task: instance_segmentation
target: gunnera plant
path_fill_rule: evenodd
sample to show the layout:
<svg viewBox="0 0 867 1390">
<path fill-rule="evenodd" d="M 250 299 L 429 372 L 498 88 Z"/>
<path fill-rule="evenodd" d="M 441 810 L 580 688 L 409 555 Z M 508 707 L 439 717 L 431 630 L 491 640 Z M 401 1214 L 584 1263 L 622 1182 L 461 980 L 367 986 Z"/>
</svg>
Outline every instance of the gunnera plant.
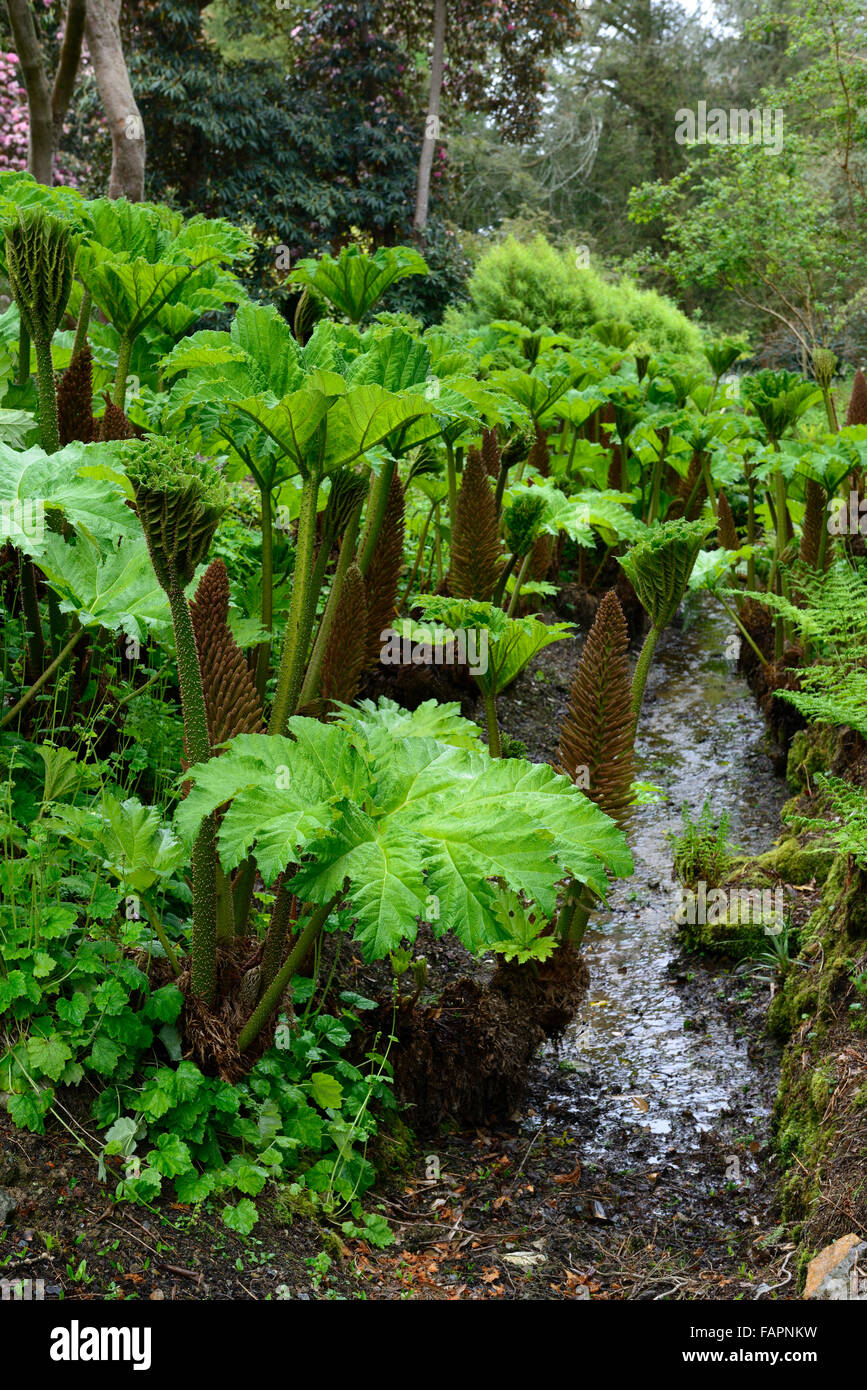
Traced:
<svg viewBox="0 0 867 1390">
<path fill-rule="evenodd" d="M 471 451 L 465 463 L 456 504 L 455 525 L 451 543 L 449 584 L 452 597 L 490 601 L 502 567 L 502 553 L 495 500 L 485 468 L 478 451 Z"/>
<path fill-rule="evenodd" d="M 557 770 L 565 773 L 607 814 L 621 823 L 624 819 L 632 801 L 634 726 L 631 711 L 631 689 L 628 654 L 629 636 L 624 613 L 614 590 L 609 590 L 600 603 L 571 683 L 567 708 L 560 731 Z"/>
<path fill-rule="evenodd" d="M 235 640 L 228 623 L 230 594 L 227 570 L 223 559 L 214 559 L 200 581 L 190 607 L 205 703 L 209 742 L 212 750 L 240 734 L 265 732 L 262 708 L 251 672 L 244 653 Z"/>
<path fill-rule="evenodd" d="M 678 496 L 670 511 L 670 519 L 684 518 L 691 521 L 698 519 L 707 498 L 707 493 L 701 455 L 697 450 L 693 450 L 686 476 L 681 481 L 677 490 Z"/>
<path fill-rule="evenodd" d="M 324 702 L 339 701 L 350 703 L 357 694 L 367 655 L 368 614 L 365 581 L 358 566 L 353 562 L 348 568 L 337 603 L 334 619 L 325 649 L 322 665 L 321 695 Z"/>
<path fill-rule="evenodd" d="M 834 433 L 839 432 L 839 425 L 836 413 L 836 409 L 831 391 L 833 376 L 837 366 L 837 359 L 833 351 L 823 348 L 816 348 L 812 354 L 812 361 L 815 380 L 821 391 L 830 430 Z"/>
<path fill-rule="evenodd" d="M 537 489 L 528 489 L 519 493 L 503 514 L 503 526 L 506 542 L 510 552 L 509 560 L 502 569 L 493 591 L 492 602 L 500 604 L 509 579 L 519 561 L 523 562 L 520 576 L 516 586 L 518 590 L 531 562 L 534 545 L 539 535 L 539 528 L 545 508 L 545 499 Z"/>
<path fill-rule="evenodd" d="M 198 566 L 206 557 L 215 532 L 228 503 L 226 488 L 211 464 L 204 464 L 172 439 L 150 436 L 146 440 L 130 442 L 125 452 L 126 471 L 133 489 L 136 512 L 142 525 L 155 575 L 168 596 L 175 639 L 187 762 L 192 765 L 208 760 L 211 750 L 202 678 L 191 614 L 185 592 Z M 191 862 L 193 884 L 191 990 L 209 1008 L 215 1001 L 217 956 L 216 825 L 214 814 L 205 818 L 193 846 Z"/>
<path fill-rule="evenodd" d="M 336 565 L 324 611 L 300 692 L 299 707 L 314 706 L 320 691 L 323 665 L 349 570 L 354 564 L 362 508 L 367 489 L 366 481 L 346 467 L 335 470 L 330 477 L 330 491 L 322 521 L 322 539 L 314 573 L 314 585 L 316 594 L 321 589 L 332 547 L 340 537 L 340 546 Z M 363 630 L 365 645 L 367 637 L 366 598 Z M 259 687 L 264 690 L 264 679 Z M 267 675 L 267 666 L 262 675 Z"/>
<path fill-rule="evenodd" d="M 106 390 L 104 394 L 105 410 L 101 419 L 98 423 L 98 439 L 103 442 L 125 440 L 135 438 L 136 430 L 122 409 L 112 401 L 110 394 Z"/>
<path fill-rule="evenodd" d="M 623 610 L 613 589 L 602 598 L 571 683 L 568 704 L 560 732 L 556 770 L 565 774 L 609 816 L 623 824 L 632 803 L 635 723 L 632 712 L 628 653 L 629 635 Z M 574 881 L 568 882 L 557 925 L 558 934 L 576 945 L 581 941 L 595 901 L 594 894 Z"/>
<path fill-rule="evenodd" d="M 405 524 L 404 492 L 396 468 L 391 479 L 383 520 L 365 579 L 367 623 L 367 664 L 373 666 L 379 662 L 382 645 L 382 632 L 391 626 L 396 614 L 398 585 L 403 563 L 403 548 Z"/>
<path fill-rule="evenodd" d="M 483 428 L 482 437 L 481 460 L 487 474 L 491 478 L 495 480 L 499 479 L 501 464 L 501 454 L 498 443 L 496 427 L 492 428 Z"/>
<path fill-rule="evenodd" d="M 57 387 L 57 402 L 59 441 L 61 447 L 75 441 L 90 443 L 96 436 L 97 424 L 93 416 L 92 352 L 89 346 L 85 346 L 73 356 Z"/>
<path fill-rule="evenodd" d="M 730 504 L 724 491 L 720 489 L 718 493 L 717 506 L 717 526 L 719 545 L 728 551 L 738 550 L 740 543 Z"/>
<path fill-rule="evenodd" d="M 550 453 L 546 434 L 537 421 L 535 427 L 535 438 L 529 453 L 527 461 L 528 466 L 536 469 L 542 477 L 550 477 Z"/>
<path fill-rule="evenodd" d="M 827 499 L 825 489 L 814 478 L 808 478 L 805 487 L 805 508 L 800 545 L 800 560 L 812 569 L 827 569 L 833 557 L 833 536 L 829 535 L 827 527 Z"/>
<path fill-rule="evenodd" d="M 73 279 L 74 247 L 69 226 L 39 209 L 18 209 L 15 218 L 6 228 L 5 244 L 7 269 L 10 287 L 19 311 L 22 327 L 34 345 L 37 362 L 37 381 L 41 443 L 47 454 L 59 449 L 58 415 L 51 347 L 51 343 L 67 305 Z"/>
<path fill-rule="evenodd" d="M 673 619 L 682 600 L 698 556 L 714 527 L 714 522 L 701 520 L 692 522 L 681 519 L 660 524 L 618 560 L 652 623 L 633 674 L 632 691 L 632 715 L 637 724 L 652 657 L 660 636 Z"/>
<path fill-rule="evenodd" d="M 847 411 L 846 426 L 861 425 L 867 425 L 867 381 L 862 370 L 858 368 L 854 376 L 851 394 Z"/>
</svg>

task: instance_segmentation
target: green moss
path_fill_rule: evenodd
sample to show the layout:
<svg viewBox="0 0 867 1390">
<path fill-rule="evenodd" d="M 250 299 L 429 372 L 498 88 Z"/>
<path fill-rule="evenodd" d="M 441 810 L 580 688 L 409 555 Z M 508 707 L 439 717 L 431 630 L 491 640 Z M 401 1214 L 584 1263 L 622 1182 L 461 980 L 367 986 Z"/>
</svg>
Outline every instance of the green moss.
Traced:
<svg viewBox="0 0 867 1390">
<path fill-rule="evenodd" d="M 804 1247 L 799 1253 L 797 1267 L 797 1287 L 799 1292 L 803 1292 L 806 1280 L 809 1265 L 815 1257 L 818 1251 L 811 1247 Z"/>
<path fill-rule="evenodd" d="M 811 725 L 806 729 L 798 730 L 793 737 L 787 760 L 786 777 L 793 790 L 798 791 L 808 789 L 815 774 L 827 771 L 833 758 L 837 735 L 837 731 L 823 725 Z"/>
<path fill-rule="evenodd" d="M 277 1219 L 291 1226 L 296 1217 L 318 1224 L 321 1218 L 321 1214 L 311 1193 L 296 1183 L 281 1185 L 273 1204 L 274 1213 Z"/>
<path fill-rule="evenodd" d="M 851 998 L 853 962 L 861 952 L 852 942 L 864 929 L 864 877 L 841 855 L 833 863 L 825 881 L 822 902 L 802 931 L 802 954 L 769 1008 L 768 1025 L 772 1032 L 789 1040 L 783 1053 L 774 1116 L 776 1143 L 783 1174 L 778 1195 L 784 1221 L 797 1226 L 792 1238 L 822 1244 L 827 1230 L 831 1239 L 827 1213 L 836 1207 L 828 1201 L 829 1185 L 833 1184 L 834 1160 L 846 1128 L 847 1106 L 826 1119 L 836 1080 L 839 1027 Z M 867 1104 L 867 1088 L 865 1084 L 848 1103 L 848 1113 Z M 812 1248 L 800 1251 L 801 1279 L 813 1252 Z"/>
<path fill-rule="evenodd" d="M 786 1039 L 790 1037 L 795 1028 L 798 1017 L 794 1010 L 793 1000 L 782 990 L 774 996 L 769 1007 L 767 1022 L 769 1032 L 774 1036 L 781 1039 Z"/>
<path fill-rule="evenodd" d="M 396 1111 L 386 1111 L 380 1119 L 378 1132 L 371 1142 L 368 1156 L 379 1173 L 387 1173 L 393 1175 L 401 1175 L 410 1172 L 417 1160 L 418 1152 L 414 1133 L 404 1122 Z"/>
<path fill-rule="evenodd" d="M 770 850 L 750 861 L 750 866 L 758 875 L 787 884 L 802 885 L 814 881 L 822 885 L 827 879 L 835 859 L 834 850 L 814 841 L 805 844 L 797 837 L 791 837 L 781 841 Z"/>
<path fill-rule="evenodd" d="M 728 917 L 723 917 L 718 921 L 682 925 L 680 929 L 686 946 L 695 953 L 716 956 L 725 956 L 735 960 L 755 958 L 767 950 L 768 940 L 760 923 L 728 921 Z"/>
<path fill-rule="evenodd" d="M 811 1074 L 809 1082 L 809 1089 L 810 1101 L 814 1111 L 818 1115 L 824 1114 L 831 1094 L 832 1084 L 829 1065 L 826 1063 L 816 1068 Z"/>
</svg>

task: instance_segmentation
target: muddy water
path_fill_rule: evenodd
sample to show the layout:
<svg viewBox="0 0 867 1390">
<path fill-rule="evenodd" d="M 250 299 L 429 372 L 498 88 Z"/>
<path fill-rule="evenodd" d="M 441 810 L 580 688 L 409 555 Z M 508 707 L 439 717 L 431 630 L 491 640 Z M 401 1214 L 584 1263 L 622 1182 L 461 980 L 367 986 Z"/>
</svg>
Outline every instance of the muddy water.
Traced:
<svg viewBox="0 0 867 1390">
<path fill-rule="evenodd" d="M 768 1089 L 754 1074 L 749 1045 L 724 1010 L 713 1008 L 713 989 L 697 1000 L 684 985 L 684 965 L 677 966 L 678 940 L 673 918 L 674 894 L 670 832 L 679 829 L 684 802 L 695 818 L 707 796 L 716 817 L 725 810 L 730 816 L 730 838 L 745 854 L 767 849 L 779 829 L 779 810 L 787 794 L 785 785 L 773 772 L 764 745 L 765 726 L 751 696 L 725 652 L 733 628 L 726 616 L 708 605 L 687 630 L 669 629 L 658 649 L 647 690 L 637 746 L 638 776 L 663 791 L 665 800 L 638 808 L 629 831 L 635 863 L 634 878 L 614 885 L 607 911 L 592 918 L 584 947 L 593 983 L 581 1014 L 549 1060 L 558 1066 L 554 1100 L 562 1117 L 576 1120 L 584 1135 L 585 1161 L 638 1141 L 647 1162 L 659 1160 L 690 1136 L 693 1144 L 724 1114 L 736 1109 L 751 1119 L 767 1113 Z M 587 1125 L 587 1095 L 595 1094 L 593 1124 Z"/>
</svg>

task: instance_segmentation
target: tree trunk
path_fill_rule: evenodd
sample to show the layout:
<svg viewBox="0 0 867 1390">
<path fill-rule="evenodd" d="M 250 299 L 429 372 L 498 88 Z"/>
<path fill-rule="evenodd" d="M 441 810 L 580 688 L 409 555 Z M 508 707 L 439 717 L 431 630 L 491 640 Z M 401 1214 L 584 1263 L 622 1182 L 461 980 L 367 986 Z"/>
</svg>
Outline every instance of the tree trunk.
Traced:
<svg viewBox="0 0 867 1390">
<path fill-rule="evenodd" d="M 51 101 L 53 137 L 53 152 L 57 151 L 61 142 L 63 122 L 71 100 L 79 67 L 86 19 L 87 0 L 68 0 L 63 41 L 56 71 Z"/>
<path fill-rule="evenodd" d="M 52 112 L 52 101 L 41 48 L 29 0 L 7 0 L 7 7 L 16 51 L 28 100 L 29 128 L 28 170 L 38 182 L 50 186 L 53 181 L 54 131 Z"/>
<path fill-rule="evenodd" d="M 88 0 L 86 27 L 87 46 L 93 63 L 96 80 L 112 137 L 112 160 L 108 194 L 110 198 L 125 197 L 130 201 L 142 201 L 144 194 L 145 147 L 143 122 L 132 91 L 122 47 L 119 23 L 122 0 Z"/>
<path fill-rule="evenodd" d="M 28 169 L 39 182 L 49 186 L 53 183 L 54 159 L 62 137 L 63 122 L 71 100 L 79 66 L 84 30 L 87 0 L 68 0 L 63 41 L 53 88 L 50 89 L 40 42 L 29 0 L 7 0 L 7 8 L 19 63 L 21 67 L 28 101 L 29 127 Z"/>
<path fill-rule="evenodd" d="M 446 0 L 434 0 L 434 30 L 428 105 L 424 137 L 418 171 L 416 203 L 413 226 L 417 234 L 423 236 L 428 217 L 431 172 L 436 144 L 439 138 L 439 115 L 444 66 L 446 18 Z"/>
</svg>

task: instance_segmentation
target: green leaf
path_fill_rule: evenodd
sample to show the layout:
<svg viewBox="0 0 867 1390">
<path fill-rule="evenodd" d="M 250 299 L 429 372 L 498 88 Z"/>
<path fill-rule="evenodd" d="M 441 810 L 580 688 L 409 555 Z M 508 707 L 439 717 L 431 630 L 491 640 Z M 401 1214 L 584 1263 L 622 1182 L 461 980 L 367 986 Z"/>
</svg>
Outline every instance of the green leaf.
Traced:
<svg viewBox="0 0 867 1390">
<path fill-rule="evenodd" d="M 209 1170 L 202 1173 L 193 1170 L 180 1175 L 175 1181 L 175 1190 L 178 1201 L 183 1204 L 194 1203 L 204 1200 L 212 1192 L 214 1185 L 213 1174 Z"/>
<path fill-rule="evenodd" d="M 365 1213 L 363 1217 L 363 1224 L 360 1228 L 356 1223 L 349 1221 L 341 1222 L 341 1229 L 348 1238 L 363 1239 L 378 1248 L 385 1248 L 394 1243 L 395 1235 L 385 1218 L 377 1213 Z"/>
<path fill-rule="evenodd" d="M 229 1166 L 233 1175 L 233 1185 L 237 1190 L 250 1196 L 256 1196 L 263 1188 L 268 1178 L 267 1170 L 260 1165 L 251 1163 L 237 1155 L 231 1162 Z"/>
<path fill-rule="evenodd" d="M 157 1136 L 157 1147 L 147 1153 L 147 1160 L 162 1176 L 175 1177 L 187 1172 L 193 1167 L 189 1148 L 176 1134 L 164 1133 Z"/>
<path fill-rule="evenodd" d="M 123 1053 L 123 1047 L 102 1033 L 95 1038 L 88 1060 L 92 1069 L 104 1075 L 109 1076 L 113 1074 Z"/>
<path fill-rule="evenodd" d="M 176 985 L 168 984 L 151 992 L 144 1004 L 144 1012 L 147 1018 L 162 1023 L 172 1024 L 179 1018 L 183 1005 L 183 995 Z"/>
<path fill-rule="evenodd" d="M 244 348 L 233 342 L 229 333 L 210 330 L 203 330 L 183 338 L 161 361 L 160 365 L 163 378 L 168 380 L 183 371 L 191 372 L 198 369 L 219 368 L 228 363 L 246 361 Z"/>
<path fill-rule="evenodd" d="M 192 270 L 190 266 L 170 264 L 152 264 L 142 258 L 126 263 L 107 261 L 89 268 L 85 281 L 97 305 L 121 336 L 134 338 L 157 313 L 173 292 L 190 278 Z"/>
<path fill-rule="evenodd" d="M 49 1038 L 31 1036 L 28 1045 L 28 1056 L 31 1068 L 38 1074 L 57 1081 L 73 1054 L 67 1043 L 56 1035 Z"/>
<path fill-rule="evenodd" d="M 11 1095 L 7 1108 L 11 1118 L 16 1125 L 36 1133 L 44 1133 L 44 1117 L 54 1100 L 53 1088 L 46 1088 L 36 1093 L 29 1090 L 24 1093 Z"/>
<path fill-rule="evenodd" d="M 171 874 L 181 866 L 185 858 L 184 848 L 170 830 L 162 825 L 158 808 L 145 806 L 135 797 L 119 802 L 110 794 L 104 794 L 101 805 L 102 823 L 101 838 L 105 868 L 125 884 L 137 891 L 144 891 L 159 878 Z M 174 1021 L 175 1017 L 166 1016 L 162 1021 Z"/>
<path fill-rule="evenodd" d="M 390 392 L 399 392 L 412 386 L 425 383 L 430 370 L 430 355 L 425 345 L 402 328 L 391 328 L 378 336 L 369 350 L 358 356 L 348 369 L 346 376 L 348 386 L 376 383 Z"/>
<path fill-rule="evenodd" d="M 374 820 L 358 807 L 344 802 L 342 815 L 327 835 L 308 844 L 307 849 L 315 858 L 315 864 L 303 867 L 292 881 L 292 890 L 316 902 L 327 902 L 335 893 L 340 892 L 347 878 L 353 885 L 352 899 L 357 918 L 356 937 L 365 947 L 369 958 L 380 959 L 408 934 L 415 936 L 415 917 L 421 913 L 426 898 L 422 862 L 423 842 L 391 821 Z"/>
<path fill-rule="evenodd" d="M 259 1219 L 258 1213 L 254 1203 L 248 1198 L 243 1198 L 234 1206 L 227 1206 L 223 1209 L 222 1218 L 228 1228 L 243 1236 L 249 1235 Z"/>
<path fill-rule="evenodd" d="M 310 1079 L 311 1094 L 317 1105 L 326 1110 L 341 1108 L 343 1100 L 343 1089 L 339 1081 L 328 1073 L 318 1071 L 312 1073 Z"/>
<path fill-rule="evenodd" d="M 321 463 L 324 450 L 324 436 L 323 423 L 334 402 L 345 390 L 345 384 L 341 378 L 333 374 L 319 374 L 317 385 L 307 384 L 279 399 L 268 393 L 240 400 L 235 407 L 236 411 L 252 420 L 274 440 L 283 456 L 288 459 L 302 476 L 306 476 L 312 465 Z"/>
<path fill-rule="evenodd" d="M 82 1025 L 90 1007 L 89 997 L 77 990 L 71 997 L 67 998 L 62 997 L 57 1000 L 55 1007 L 58 1017 L 65 1022 L 76 1028 Z"/>
<path fill-rule="evenodd" d="M 341 713 L 340 723 L 343 727 L 356 730 L 361 734 L 374 757 L 380 756 L 398 740 L 409 738 L 433 738 L 452 746 L 479 749 L 483 747 L 478 725 L 462 716 L 458 702 L 441 703 L 433 699 L 424 702 L 409 712 L 387 697 L 381 696 L 375 705 L 372 700 L 363 700 L 354 705 L 335 702 Z"/>
<path fill-rule="evenodd" d="M 119 538 L 141 536 L 141 528 L 135 515 L 126 505 L 125 479 L 115 467 L 116 446 L 73 443 L 51 456 L 36 446 L 21 453 L 0 442 L 0 541 L 8 540 L 33 558 L 40 559 L 49 543 L 59 541 L 48 525 L 53 511 L 82 536 L 103 547 L 116 543 Z"/>
<path fill-rule="evenodd" d="M 255 304 L 249 300 L 242 300 L 237 309 L 230 332 L 232 341 L 238 345 L 262 375 L 266 389 L 281 398 L 301 385 L 304 374 L 300 361 L 299 346 L 286 321 L 272 305 Z"/>
<path fill-rule="evenodd" d="M 83 627 L 98 626 L 145 642 L 150 629 L 168 628 L 170 621 L 168 600 L 155 575 L 143 535 L 126 541 L 104 556 L 82 542 L 68 544 L 59 536 L 53 535 L 45 542 L 38 564 L 60 599 L 61 611 L 74 614 Z"/>
<path fill-rule="evenodd" d="M 507 627 L 501 636 L 492 640 L 489 651 L 487 671 L 478 673 L 475 677 L 483 690 L 491 688 L 496 695 L 514 681 L 531 659 L 547 646 L 571 636 L 573 625 L 566 623 L 546 624 L 537 618 L 510 619 Z"/>
<path fill-rule="evenodd" d="M 506 961 L 514 960 L 522 964 L 534 959 L 539 960 L 547 959 L 557 948 L 558 942 L 554 935 L 541 935 L 548 926 L 547 921 L 538 914 L 530 914 L 518 895 L 504 889 L 498 889 L 496 895 L 496 906 L 495 911 L 498 923 L 502 930 L 502 939 L 493 943 L 492 950 L 503 955 Z"/>
<path fill-rule="evenodd" d="M 332 823 L 338 798 L 362 796 L 366 781 L 365 766 L 347 730 L 297 717 L 288 722 L 289 738 L 245 734 L 231 742 L 231 757 L 223 756 L 189 769 L 185 776 L 195 782 L 192 791 L 179 805 L 174 822 L 181 836 L 190 844 L 203 818 L 223 803 L 233 799 L 234 814 L 227 824 L 224 817 L 219 836 L 221 862 L 229 869 L 236 867 L 254 847 L 260 870 L 268 882 L 285 867 L 286 845 L 299 846 Z"/>
<path fill-rule="evenodd" d="M 305 857 L 291 885 L 300 897 L 323 904 L 342 891 L 347 880 L 357 935 L 368 957 L 381 957 L 413 937 L 430 893 L 439 898 L 439 917 L 472 951 L 499 937 L 492 880 L 500 879 L 535 902 L 543 914 L 554 914 L 558 884 L 570 874 L 604 896 L 607 889 L 606 869 L 621 875 L 633 871 L 628 849 L 620 829 L 565 778 L 546 765 L 490 756 L 428 737 L 403 737 L 404 722 L 377 722 L 370 746 L 365 744 L 362 723 L 350 730 L 297 716 L 290 721 L 291 739 L 249 735 L 233 740 L 221 756 L 186 772 L 195 785 L 177 812 L 178 826 L 190 837 L 205 814 L 228 802 L 220 832 L 221 858 L 228 869 L 253 852 L 266 880 Z"/>
<path fill-rule="evenodd" d="M 409 275 L 428 273 L 427 265 L 419 253 L 407 247 L 380 247 L 371 256 L 352 245 L 343 247 L 336 259 L 327 253 L 316 259 L 310 258 L 299 261 L 289 276 L 290 283 L 309 287 L 327 300 L 354 323 L 358 323 L 374 306 L 391 284 Z"/>
</svg>

